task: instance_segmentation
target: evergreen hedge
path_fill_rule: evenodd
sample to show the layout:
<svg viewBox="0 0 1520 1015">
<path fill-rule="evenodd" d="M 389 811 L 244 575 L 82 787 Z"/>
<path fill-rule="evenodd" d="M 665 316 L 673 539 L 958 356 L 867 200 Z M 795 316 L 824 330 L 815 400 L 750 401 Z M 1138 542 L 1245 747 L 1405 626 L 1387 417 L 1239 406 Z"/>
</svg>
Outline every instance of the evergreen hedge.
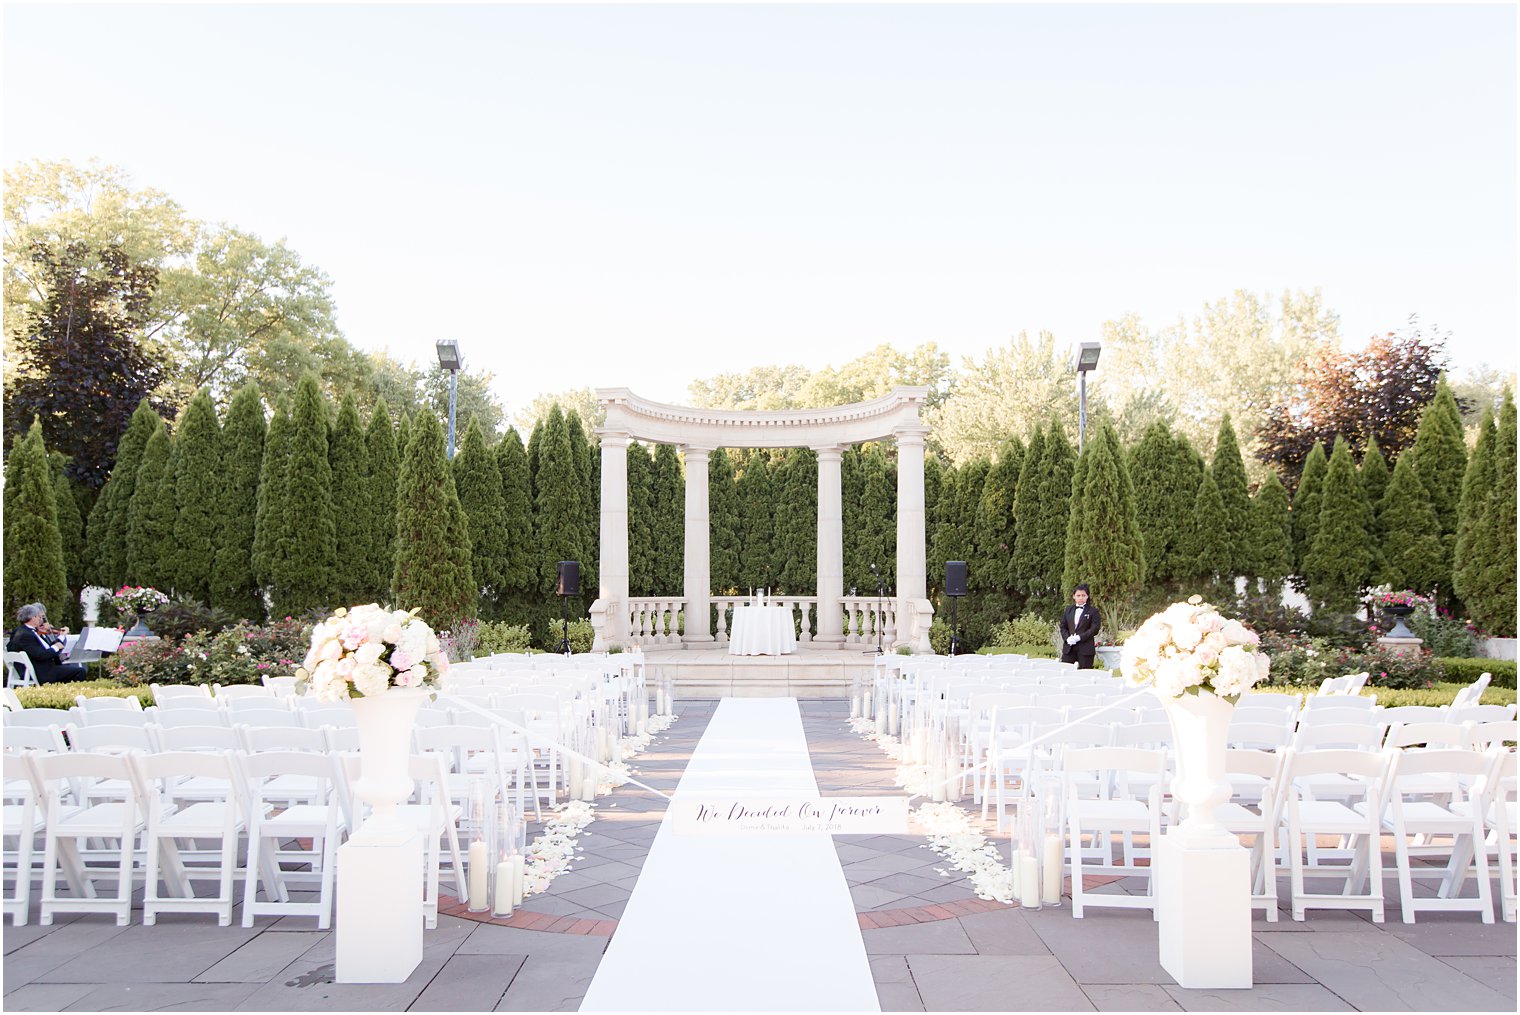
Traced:
<svg viewBox="0 0 1520 1015">
<path fill-rule="evenodd" d="M 448 630 L 456 623 L 476 617 L 479 594 L 471 569 L 471 543 L 446 454 L 443 430 L 433 413 L 422 411 L 413 422 L 411 439 L 401 466 L 398 485 L 397 542 L 390 597 L 393 607 L 419 610 L 419 615 L 437 631 Z"/>
<path fill-rule="evenodd" d="M 60 624 L 68 610 L 69 589 L 62 540 L 59 532 L 55 491 L 39 421 L 34 420 L 28 433 L 11 450 L 5 473 L 3 546 L 4 552 L 3 599 L 8 626 L 22 606 L 32 602 L 43 602 L 52 621 Z"/>
<path fill-rule="evenodd" d="M 203 388 L 194 396 L 180 419 L 174 470 L 173 543 L 168 556 L 171 564 L 166 568 L 178 596 L 207 604 L 211 602 L 211 587 L 215 566 L 221 493 L 225 484 L 221 430 L 209 391 Z"/>
<path fill-rule="evenodd" d="M 211 605 L 244 619 L 257 620 L 263 617 L 263 602 L 253 568 L 253 551 L 266 429 L 261 396 L 256 385 L 250 383 L 238 391 L 228 409 L 222 432 L 223 462 L 219 488 L 215 562 L 210 582 Z"/>
</svg>

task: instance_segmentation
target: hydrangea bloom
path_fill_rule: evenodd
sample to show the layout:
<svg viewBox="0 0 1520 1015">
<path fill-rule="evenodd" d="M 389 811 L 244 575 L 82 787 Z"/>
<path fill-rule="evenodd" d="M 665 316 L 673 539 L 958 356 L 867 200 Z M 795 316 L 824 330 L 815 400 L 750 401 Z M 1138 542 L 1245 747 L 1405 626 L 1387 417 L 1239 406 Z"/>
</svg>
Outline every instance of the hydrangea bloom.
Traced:
<svg viewBox="0 0 1520 1015">
<path fill-rule="evenodd" d="M 1121 652 L 1121 677 L 1136 688 L 1151 687 L 1164 698 L 1206 690 L 1224 697 L 1235 698 L 1268 677 L 1271 662 L 1259 648 L 1259 637 L 1235 619 L 1226 618 L 1196 595 L 1184 603 L 1176 603 L 1148 619 L 1124 645 Z"/>
<path fill-rule="evenodd" d="M 449 665 L 436 636 L 426 623 L 416 617 L 416 611 L 388 611 L 373 603 L 337 611 L 313 628 L 309 650 L 296 675 L 318 700 L 336 702 L 350 698 L 380 695 L 392 687 L 435 688 Z"/>
</svg>

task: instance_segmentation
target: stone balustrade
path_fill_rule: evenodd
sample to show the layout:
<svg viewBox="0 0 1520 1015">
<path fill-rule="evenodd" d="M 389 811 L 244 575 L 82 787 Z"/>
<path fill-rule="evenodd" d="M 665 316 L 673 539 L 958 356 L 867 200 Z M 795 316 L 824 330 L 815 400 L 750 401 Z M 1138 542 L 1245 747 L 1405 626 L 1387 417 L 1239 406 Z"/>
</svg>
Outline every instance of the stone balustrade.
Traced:
<svg viewBox="0 0 1520 1015">
<path fill-rule="evenodd" d="M 810 643 L 813 639 L 817 597 L 771 595 L 766 598 L 766 605 L 786 607 L 791 611 L 798 631 L 798 644 Z M 735 606 L 751 605 L 753 601 L 749 596 L 713 596 L 710 600 L 714 607 L 716 624 L 714 632 L 714 640 L 720 644 L 727 644 L 732 623 L 732 611 Z"/>
<path fill-rule="evenodd" d="M 892 651 L 897 633 L 897 599 L 872 596 L 845 596 L 840 599 L 844 614 L 845 645 L 876 645 L 880 634 L 880 643 L 885 651 Z"/>
<path fill-rule="evenodd" d="M 683 640 L 682 634 L 686 599 L 678 597 L 647 597 L 628 599 L 628 629 L 630 643 L 639 646 L 679 646 Z"/>
</svg>

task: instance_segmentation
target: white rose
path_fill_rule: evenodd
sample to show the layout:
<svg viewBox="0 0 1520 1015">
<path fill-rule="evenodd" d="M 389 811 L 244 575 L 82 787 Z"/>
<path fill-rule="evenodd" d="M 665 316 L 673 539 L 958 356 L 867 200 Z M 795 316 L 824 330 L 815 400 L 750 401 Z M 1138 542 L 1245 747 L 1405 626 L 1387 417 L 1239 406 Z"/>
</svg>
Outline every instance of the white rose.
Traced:
<svg viewBox="0 0 1520 1015">
<path fill-rule="evenodd" d="M 1255 644 L 1257 639 L 1253 633 L 1237 620 L 1232 619 L 1226 623 L 1221 632 L 1229 645 L 1238 645 Z"/>
<path fill-rule="evenodd" d="M 390 682 L 390 668 L 382 664 L 374 664 L 356 668 L 354 675 L 354 686 L 363 696 L 374 696 L 384 693 Z"/>
<path fill-rule="evenodd" d="M 1186 651 L 1190 651 L 1199 643 L 1203 636 L 1203 631 L 1199 626 L 1191 622 L 1185 622 L 1172 625 L 1172 639 L 1179 648 Z"/>
<path fill-rule="evenodd" d="M 386 646 L 380 642 L 372 641 L 360 646 L 354 653 L 354 658 L 359 665 L 371 665 L 378 662 L 386 650 Z"/>
<path fill-rule="evenodd" d="M 1264 653 L 1252 653 L 1257 672 L 1257 682 L 1266 681 L 1270 672 L 1270 658 Z"/>
<path fill-rule="evenodd" d="M 1256 679 L 1256 667 L 1250 653 L 1240 646 L 1230 646 L 1224 650 L 1220 657 L 1219 669 L 1213 681 L 1215 693 L 1231 696 L 1239 695 L 1252 686 Z"/>
</svg>

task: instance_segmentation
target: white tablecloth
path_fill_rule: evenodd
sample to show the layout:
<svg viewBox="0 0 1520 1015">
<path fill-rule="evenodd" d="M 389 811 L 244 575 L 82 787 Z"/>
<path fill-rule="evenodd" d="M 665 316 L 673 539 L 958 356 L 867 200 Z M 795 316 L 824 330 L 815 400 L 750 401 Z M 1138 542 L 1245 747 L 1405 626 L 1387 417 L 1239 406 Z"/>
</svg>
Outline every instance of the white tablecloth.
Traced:
<svg viewBox="0 0 1520 1015">
<path fill-rule="evenodd" d="M 779 606 L 735 606 L 729 637 L 729 655 L 779 655 L 792 653 L 797 648 L 792 609 Z"/>
</svg>

